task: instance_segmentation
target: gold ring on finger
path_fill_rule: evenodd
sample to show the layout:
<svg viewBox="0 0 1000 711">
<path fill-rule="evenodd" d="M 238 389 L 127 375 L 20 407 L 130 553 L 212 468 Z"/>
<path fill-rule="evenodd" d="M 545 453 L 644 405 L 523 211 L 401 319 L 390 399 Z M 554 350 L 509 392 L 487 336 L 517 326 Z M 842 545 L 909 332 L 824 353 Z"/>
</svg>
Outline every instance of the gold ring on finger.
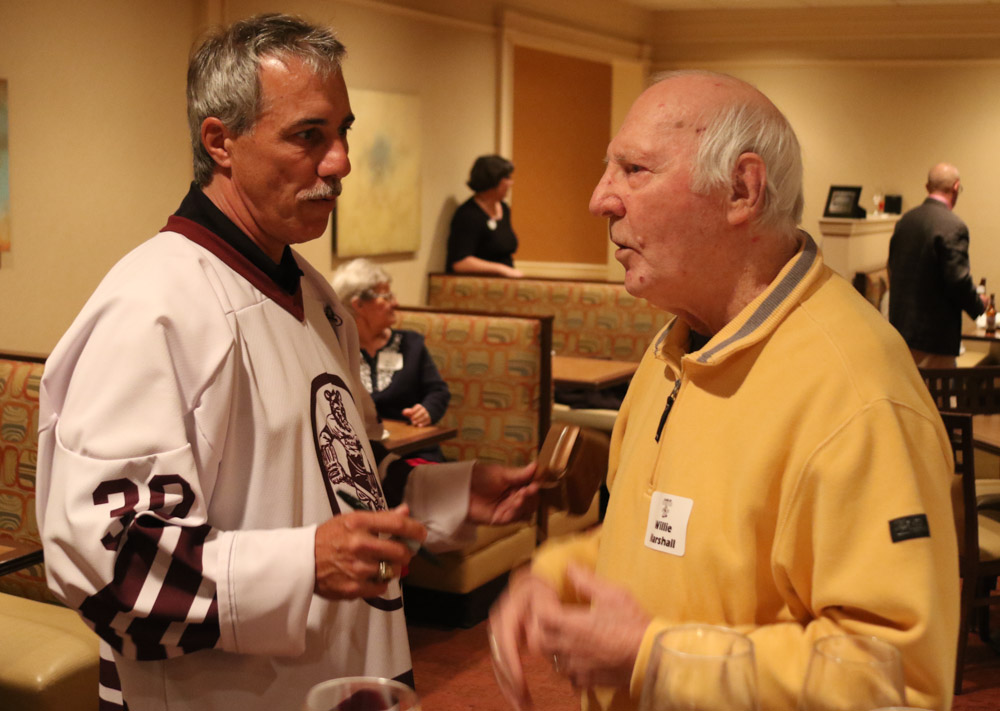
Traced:
<svg viewBox="0 0 1000 711">
<path fill-rule="evenodd" d="M 394 571 L 392 565 L 388 562 L 384 560 L 379 561 L 376 577 L 376 582 L 381 583 L 386 583 L 394 577 Z"/>
</svg>

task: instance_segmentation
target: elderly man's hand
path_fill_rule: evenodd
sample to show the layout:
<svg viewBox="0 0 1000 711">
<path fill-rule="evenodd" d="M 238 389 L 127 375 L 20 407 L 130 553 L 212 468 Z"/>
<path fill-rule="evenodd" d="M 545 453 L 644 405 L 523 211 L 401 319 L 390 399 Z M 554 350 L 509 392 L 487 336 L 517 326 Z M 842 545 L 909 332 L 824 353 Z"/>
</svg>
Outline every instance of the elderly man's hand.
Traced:
<svg viewBox="0 0 1000 711">
<path fill-rule="evenodd" d="M 570 565 L 566 577 L 582 604 L 558 607 L 543 606 L 533 611 L 533 619 L 526 636 L 527 648 L 552 660 L 557 672 L 565 676 L 577 687 L 607 686 L 612 687 L 629 687 L 638 651 L 651 619 L 626 589 L 598 578 L 593 572 L 580 566 Z"/>
<path fill-rule="evenodd" d="M 547 581 L 522 569 L 513 575 L 507 588 L 491 609 L 489 619 L 489 632 L 494 668 L 501 691 L 508 702 L 516 710 L 532 708 L 530 693 L 526 684 L 519 650 L 526 640 L 527 627 L 533 623 L 532 614 L 546 608 L 557 610 L 562 606 L 555 590 Z"/>
<path fill-rule="evenodd" d="M 533 480 L 536 467 L 535 462 L 520 468 L 508 467 L 500 464 L 476 461 L 474 465 L 471 480 L 469 509 L 467 518 L 470 522 L 479 524 L 500 525 L 530 518 L 536 511 L 538 506 L 538 485 Z"/>
<path fill-rule="evenodd" d="M 491 610 L 490 623 L 494 649 L 494 662 L 504 695 L 515 709 L 531 708 L 531 699 L 525 683 L 518 647 L 550 661 L 557 672 L 565 676 L 577 687 L 607 686 L 624 688 L 629 685 L 639 648 L 651 618 L 641 609 L 630 593 L 618 586 L 601 580 L 587 569 L 571 565 L 567 571 L 567 581 L 575 590 L 581 604 L 561 604 L 549 583 L 527 572 L 515 576 L 508 589 Z"/>
<path fill-rule="evenodd" d="M 409 517 L 409 506 L 403 505 L 389 511 L 343 513 L 333 517 L 317 527 L 315 538 L 316 594 L 331 599 L 352 599 L 382 595 L 388 587 L 388 580 L 378 581 L 380 563 L 386 563 L 389 579 L 399 576 L 404 565 L 408 564 L 415 551 L 400 539 L 423 542 L 427 535 L 426 528 L 419 522 Z"/>
</svg>

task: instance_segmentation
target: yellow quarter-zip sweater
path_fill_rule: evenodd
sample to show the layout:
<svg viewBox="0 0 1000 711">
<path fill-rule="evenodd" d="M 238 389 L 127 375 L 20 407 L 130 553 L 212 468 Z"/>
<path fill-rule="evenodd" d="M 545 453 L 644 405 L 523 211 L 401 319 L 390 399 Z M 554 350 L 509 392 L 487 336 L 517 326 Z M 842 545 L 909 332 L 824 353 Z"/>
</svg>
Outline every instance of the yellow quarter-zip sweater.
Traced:
<svg viewBox="0 0 1000 711">
<path fill-rule="evenodd" d="M 824 264 L 812 239 L 805 235 L 801 249 L 766 290 L 700 350 L 688 353 L 689 329 L 679 320 L 668 324 L 648 350 L 634 378 L 614 428 L 608 478 L 611 495 L 604 526 L 590 534 L 545 545 L 536 556 L 532 569 L 557 585 L 565 599 L 572 599 L 563 581 L 566 564 L 572 560 L 591 566 L 599 576 L 628 588 L 654 620 L 644 636 L 629 689 L 585 691 L 583 708 L 636 708 L 652 641 L 658 631 L 678 623 L 701 622 L 732 627 L 749 634 L 755 645 L 761 711 L 795 709 L 813 640 L 832 634 L 873 634 L 895 645 L 903 655 L 908 704 L 946 711 L 950 708 L 959 612 L 957 546 L 950 500 L 952 454 L 942 423 L 902 339 L 873 307 Z M 920 516 L 926 516 L 930 535 L 921 535 Z M 670 394 L 676 395 L 663 421 Z"/>
</svg>

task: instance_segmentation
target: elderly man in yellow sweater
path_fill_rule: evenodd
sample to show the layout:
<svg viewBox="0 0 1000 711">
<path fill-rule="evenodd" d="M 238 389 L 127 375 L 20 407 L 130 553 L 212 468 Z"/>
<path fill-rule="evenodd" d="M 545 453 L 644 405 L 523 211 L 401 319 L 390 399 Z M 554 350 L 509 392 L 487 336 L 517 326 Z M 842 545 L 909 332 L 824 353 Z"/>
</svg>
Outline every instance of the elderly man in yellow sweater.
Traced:
<svg viewBox="0 0 1000 711">
<path fill-rule="evenodd" d="M 529 569 L 516 576 L 491 613 L 491 627 L 513 705 L 529 706 L 519 653 L 543 654 L 582 692 L 584 709 L 637 707 L 653 638 L 664 628 L 691 621 L 726 626 L 747 634 L 755 645 L 760 709 L 795 709 L 813 642 L 826 635 L 874 634 L 902 652 L 908 704 L 946 711 L 950 704 L 958 625 L 957 547 L 949 495 L 953 456 L 940 419 L 899 334 L 825 263 L 812 238 L 797 227 L 802 215 L 802 171 L 799 144 L 785 116 L 758 90 L 730 76 L 684 71 L 662 77 L 639 97 L 607 151 L 607 168 L 592 196 L 590 211 L 607 219 L 629 292 L 677 315 L 653 341 L 637 371 L 614 428 L 608 478 L 611 497 L 604 525 L 588 534 L 552 542 L 540 550 Z"/>
</svg>

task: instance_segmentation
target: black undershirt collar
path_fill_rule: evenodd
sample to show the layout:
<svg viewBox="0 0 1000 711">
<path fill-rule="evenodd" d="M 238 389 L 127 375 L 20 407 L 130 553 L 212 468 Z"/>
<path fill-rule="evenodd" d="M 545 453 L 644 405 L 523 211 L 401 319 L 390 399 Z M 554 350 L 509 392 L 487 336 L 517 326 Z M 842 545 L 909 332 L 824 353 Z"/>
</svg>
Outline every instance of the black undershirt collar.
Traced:
<svg viewBox="0 0 1000 711">
<path fill-rule="evenodd" d="M 706 336 L 690 329 L 689 334 L 689 348 L 688 352 L 692 353 L 702 349 L 711 339 L 711 336 Z"/>
<path fill-rule="evenodd" d="M 284 293 L 295 294 L 298 290 L 302 272 L 295 261 L 290 248 L 286 245 L 283 250 L 280 262 L 276 264 L 256 243 L 232 222 L 202 191 L 196 184 L 192 183 L 189 191 L 174 214 L 192 221 L 204 227 L 228 243 L 275 283 Z"/>
</svg>

